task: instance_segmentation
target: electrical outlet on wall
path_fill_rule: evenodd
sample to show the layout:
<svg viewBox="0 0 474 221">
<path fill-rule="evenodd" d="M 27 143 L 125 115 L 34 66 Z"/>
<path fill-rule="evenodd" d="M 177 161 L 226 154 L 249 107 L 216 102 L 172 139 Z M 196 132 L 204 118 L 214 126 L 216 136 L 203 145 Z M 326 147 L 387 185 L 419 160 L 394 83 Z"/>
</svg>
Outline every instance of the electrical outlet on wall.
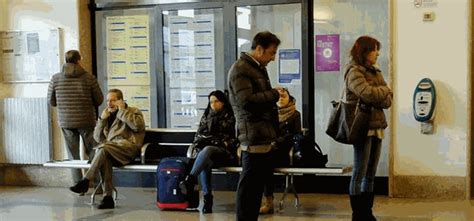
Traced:
<svg viewBox="0 0 474 221">
<path fill-rule="evenodd" d="M 433 12 L 424 12 L 423 15 L 423 21 L 434 21 L 435 19 L 435 13 Z"/>
</svg>

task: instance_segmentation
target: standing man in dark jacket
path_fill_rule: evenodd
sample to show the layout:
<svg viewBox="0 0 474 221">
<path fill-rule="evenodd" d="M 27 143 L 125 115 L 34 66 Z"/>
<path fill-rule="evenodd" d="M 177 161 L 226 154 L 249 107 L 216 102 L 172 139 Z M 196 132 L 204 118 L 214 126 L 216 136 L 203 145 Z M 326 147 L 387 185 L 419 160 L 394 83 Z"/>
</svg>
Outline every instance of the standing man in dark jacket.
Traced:
<svg viewBox="0 0 474 221">
<path fill-rule="evenodd" d="M 48 92 L 48 100 L 51 106 L 57 107 L 59 125 L 62 131 L 68 151 L 69 157 L 76 160 L 80 160 L 79 149 L 79 136 L 81 136 L 86 148 L 86 154 L 92 159 L 91 153 L 92 149 L 95 144 L 93 137 L 93 133 L 96 122 L 96 108 L 102 103 L 104 98 L 95 76 L 86 72 L 79 63 L 81 56 L 78 50 L 69 50 L 65 55 L 66 62 L 62 68 L 62 72 L 55 74 L 50 81 Z M 80 169 L 73 169 L 73 176 L 74 182 L 78 182 L 82 176 Z"/>
<path fill-rule="evenodd" d="M 270 151 L 274 145 L 277 138 L 278 118 L 278 113 L 276 103 L 279 99 L 281 89 L 272 89 L 266 67 L 269 62 L 274 60 L 280 41 L 275 35 L 269 32 L 260 32 L 254 37 L 250 53 L 241 53 L 240 57 L 229 70 L 229 78 L 230 100 L 233 106 L 235 113 L 237 124 L 238 137 L 242 151 L 242 171 L 239 182 L 237 191 L 236 212 L 237 220 L 253 221 L 258 219 L 259 209 L 263 191 L 264 180 L 270 178 L 273 174 L 272 168 Z"/>
</svg>

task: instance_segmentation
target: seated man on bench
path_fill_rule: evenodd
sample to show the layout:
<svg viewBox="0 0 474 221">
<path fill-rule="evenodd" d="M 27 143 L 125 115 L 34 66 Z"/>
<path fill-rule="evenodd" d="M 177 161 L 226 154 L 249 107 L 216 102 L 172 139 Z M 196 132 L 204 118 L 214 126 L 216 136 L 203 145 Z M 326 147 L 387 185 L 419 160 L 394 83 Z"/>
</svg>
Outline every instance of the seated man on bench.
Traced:
<svg viewBox="0 0 474 221">
<path fill-rule="evenodd" d="M 115 204 L 112 195 L 113 191 L 112 174 L 112 166 L 122 166 L 130 163 L 138 155 L 144 139 L 145 131 L 145 125 L 143 115 L 137 108 L 128 106 L 123 100 L 123 95 L 121 91 L 117 89 L 110 89 L 107 95 L 107 106 L 102 113 L 96 125 L 94 132 L 94 138 L 99 144 L 96 148 L 96 153 L 92 160 L 90 169 L 86 173 L 83 179 L 69 189 L 76 193 L 86 192 L 89 186 L 89 181 L 93 179 L 96 173 L 99 171 L 102 179 L 104 193 L 104 197 L 97 209 L 107 209 L 114 208 Z"/>
</svg>

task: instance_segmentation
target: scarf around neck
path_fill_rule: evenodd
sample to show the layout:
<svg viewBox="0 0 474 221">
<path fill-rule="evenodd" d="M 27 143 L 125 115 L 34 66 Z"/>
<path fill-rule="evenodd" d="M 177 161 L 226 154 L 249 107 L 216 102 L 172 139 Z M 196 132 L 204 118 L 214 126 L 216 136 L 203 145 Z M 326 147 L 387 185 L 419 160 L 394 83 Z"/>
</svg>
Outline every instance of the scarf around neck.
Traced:
<svg viewBox="0 0 474 221">
<path fill-rule="evenodd" d="M 295 101 L 290 100 L 287 105 L 287 106 L 278 108 L 279 122 L 283 122 L 285 121 L 294 114 L 296 110 Z"/>
</svg>

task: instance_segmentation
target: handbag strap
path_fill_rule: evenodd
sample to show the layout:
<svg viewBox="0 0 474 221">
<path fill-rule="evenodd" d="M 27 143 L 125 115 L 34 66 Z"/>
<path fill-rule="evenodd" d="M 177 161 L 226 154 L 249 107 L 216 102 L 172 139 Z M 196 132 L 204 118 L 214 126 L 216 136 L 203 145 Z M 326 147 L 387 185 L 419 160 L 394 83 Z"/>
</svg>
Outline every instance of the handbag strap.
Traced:
<svg viewBox="0 0 474 221">
<path fill-rule="evenodd" d="M 346 71 L 344 75 L 344 85 L 342 89 L 340 98 L 340 102 L 343 102 L 347 100 L 345 99 L 344 95 L 346 95 L 345 91 L 347 90 L 347 76 L 349 72 L 353 67 L 351 65 Z M 357 106 L 359 105 L 360 101 L 360 97 L 358 97 Z M 344 102 L 346 103 L 348 102 Z"/>
<path fill-rule="evenodd" d="M 313 145 L 316 150 L 317 151 L 322 154 L 323 154 L 321 149 L 319 145 L 318 145 L 315 141 Z"/>
</svg>

